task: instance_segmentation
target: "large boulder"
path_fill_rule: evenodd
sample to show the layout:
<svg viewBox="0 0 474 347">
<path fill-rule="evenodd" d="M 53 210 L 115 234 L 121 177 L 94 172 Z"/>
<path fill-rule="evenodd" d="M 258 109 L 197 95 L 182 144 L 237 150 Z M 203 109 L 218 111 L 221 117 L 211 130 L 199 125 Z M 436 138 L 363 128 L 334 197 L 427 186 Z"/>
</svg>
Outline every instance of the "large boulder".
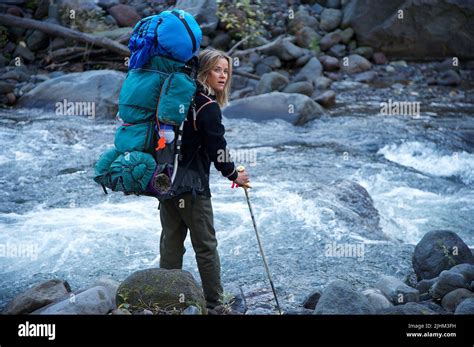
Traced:
<svg viewBox="0 0 474 347">
<path fill-rule="evenodd" d="M 51 280 L 39 284 L 31 288 L 14 298 L 12 302 L 8 305 L 3 314 L 11 314 L 15 315 L 20 314 L 26 314 L 34 311 L 42 307 L 50 304 L 68 295 L 70 288 L 67 283 L 57 279 Z"/>
<path fill-rule="evenodd" d="M 156 268 L 152 268 L 135 272 L 129 276 L 122 282 L 117 291 L 116 301 L 119 306 L 124 303 L 129 305 L 133 309 L 144 309 L 143 305 L 156 306 L 164 310 L 168 310 L 173 308 L 180 309 L 184 309 L 191 305 L 198 307 L 204 311 L 206 307 L 206 302 L 202 290 L 189 272 L 177 269 L 171 270 Z"/>
<path fill-rule="evenodd" d="M 355 30 L 359 44 L 374 47 L 391 57 L 420 60 L 455 56 L 461 59 L 474 59 L 474 27 L 470 21 L 474 16 L 474 2 L 462 0 L 434 0 L 430 1 L 410 0 L 376 1 L 368 0 L 352 0 L 344 9 L 342 27 L 350 26 Z M 399 10 L 403 10 L 403 19 L 399 18 Z"/>
<path fill-rule="evenodd" d="M 408 286 L 402 282 L 398 279 L 392 276 L 382 276 L 377 282 L 375 286 L 395 305 L 404 304 L 408 302 L 419 302 L 419 294 L 418 290 Z"/>
<path fill-rule="evenodd" d="M 272 93 L 263 94 L 233 101 L 229 105 L 223 109 L 223 115 L 229 118 L 246 118 L 256 121 L 260 121 L 274 119 L 282 119 L 296 125 L 302 125 L 314 119 L 326 114 L 323 108 L 306 95 L 291 93 L 272 92 Z"/>
<path fill-rule="evenodd" d="M 443 270 L 447 270 L 458 264 L 467 263 L 471 263 L 473 258 L 471 250 L 457 234 L 451 231 L 441 230 L 427 232 L 415 248 L 412 260 L 414 270 L 419 280 L 433 278 L 439 275 Z"/>
<path fill-rule="evenodd" d="M 256 90 L 256 94 L 261 94 L 268 93 L 274 91 L 280 91 L 288 85 L 289 79 L 285 76 L 277 72 L 270 72 L 262 75 L 260 80 L 257 85 Z"/>
<path fill-rule="evenodd" d="M 375 312 L 368 299 L 364 295 L 353 290 L 348 282 L 338 280 L 329 284 L 327 288 L 325 289 L 318 302 L 315 309 L 314 314 L 346 315 L 371 314 Z"/>
<path fill-rule="evenodd" d="M 20 98 L 18 106 L 28 108 L 38 108 L 53 112 L 62 115 L 69 116 L 73 115 L 77 116 L 100 117 L 115 117 L 118 110 L 118 98 L 122 84 L 125 78 L 125 74 L 121 72 L 110 70 L 92 70 L 87 72 L 73 73 L 69 74 L 43 82 Z"/>
<path fill-rule="evenodd" d="M 32 314 L 45 315 L 104 315 L 116 308 L 115 307 L 107 289 L 101 286 L 96 286 L 75 294 L 71 294 L 67 299 L 57 302 L 33 312 Z"/>
<path fill-rule="evenodd" d="M 460 288 L 464 288 L 469 289 L 469 282 L 467 282 L 464 276 L 458 273 L 452 272 L 447 270 L 443 270 L 439 276 L 438 279 L 432 288 L 431 293 L 432 291 L 432 297 L 436 299 L 440 299 L 450 292 L 456 289 Z"/>
<path fill-rule="evenodd" d="M 341 70 L 350 74 L 369 70 L 372 66 L 372 64 L 365 58 L 357 54 L 352 54 L 345 58 L 340 60 L 340 68 Z"/>
</svg>

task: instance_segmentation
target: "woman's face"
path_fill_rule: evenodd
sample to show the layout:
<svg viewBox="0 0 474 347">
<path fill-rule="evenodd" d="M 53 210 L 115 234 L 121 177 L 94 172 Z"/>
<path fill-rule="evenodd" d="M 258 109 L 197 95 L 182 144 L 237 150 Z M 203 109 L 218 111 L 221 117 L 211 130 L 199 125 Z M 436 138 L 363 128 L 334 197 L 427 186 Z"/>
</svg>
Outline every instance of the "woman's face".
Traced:
<svg viewBox="0 0 474 347">
<path fill-rule="evenodd" d="M 213 88 L 214 91 L 219 92 L 223 91 L 227 81 L 229 77 L 229 67 L 227 59 L 221 57 L 217 62 L 217 63 L 214 67 L 209 73 L 207 77 L 207 82 L 209 86 Z"/>
</svg>

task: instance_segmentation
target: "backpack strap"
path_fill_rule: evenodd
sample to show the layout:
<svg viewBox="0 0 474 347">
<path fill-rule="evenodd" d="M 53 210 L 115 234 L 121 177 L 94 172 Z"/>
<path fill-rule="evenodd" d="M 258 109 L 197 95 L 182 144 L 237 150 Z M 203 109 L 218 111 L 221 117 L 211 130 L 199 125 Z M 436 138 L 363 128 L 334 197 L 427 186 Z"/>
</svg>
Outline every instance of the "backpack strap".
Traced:
<svg viewBox="0 0 474 347">
<path fill-rule="evenodd" d="M 208 99 L 208 101 L 204 104 L 196 111 L 194 107 L 193 108 L 193 126 L 195 131 L 197 131 L 198 130 L 196 124 L 197 116 L 202 109 L 207 105 L 213 103 L 217 102 L 203 93 L 201 91 L 200 94 Z"/>
</svg>

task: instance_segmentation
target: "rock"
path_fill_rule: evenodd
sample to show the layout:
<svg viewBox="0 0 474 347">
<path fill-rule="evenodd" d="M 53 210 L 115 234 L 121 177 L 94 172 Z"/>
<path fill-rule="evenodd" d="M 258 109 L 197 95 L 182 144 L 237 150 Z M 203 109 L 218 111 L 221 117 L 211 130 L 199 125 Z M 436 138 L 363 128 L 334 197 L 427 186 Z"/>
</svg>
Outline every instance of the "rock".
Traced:
<svg viewBox="0 0 474 347">
<path fill-rule="evenodd" d="M 361 82 L 365 83 L 373 81 L 377 76 L 377 73 L 375 72 L 376 71 L 371 70 L 360 73 L 359 73 L 354 76 L 354 80 L 357 82 Z"/>
<path fill-rule="evenodd" d="M 119 4 L 121 2 L 118 0 L 99 0 L 98 3 L 99 6 L 105 9 L 107 9 L 111 7 Z"/>
<path fill-rule="evenodd" d="M 150 303 L 164 309 L 180 308 L 183 309 L 191 305 L 195 305 L 205 310 L 206 304 L 202 290 L 189 272 L 181 270 L 169 270 L 158 268 L 151 268 L 144 270 L 136 271 L 125 279 L 118 288 L 116 299 L 118 305 L 125 303 L 129 304 L 134 309 L 144 308 L 142 302 L 146 303 Z"/>
<path fill-rule="evenodd" d="M 318 302 L 314 311 L 314 314 L 342 314 L 346 315 L 351 314 L 373 314 L 375 311 L 368 300 L 364 295 L 353 290 L 348 282 L 337 280 L 338 281 L 331 282 L 323 292 Z"/>
<path fill-rule="evenodd" d="M 295 82 L 302 81 L 309 81 L 315 85 L 318 77 L 322 75 L 323 68 L 321 64 L 317 58 L 313 56 L 309 61 L 296 75 L 293 81 Z"/>
<path fill-rule="evenodd" d="M 13 54 L 15 58 L 16 57 L 20 57 L 24 59 L 29 62 L 31 62 L 35 59 L 35 55 L 30 49 L 26 47 L 21 44 L 18 44 Z"/>
<path fill-rule="evenodd" d="M 66 299 L 52 304 L 39 310 L 33 312 L 32 314 L 47 315 L 61 315 L 65 314 L 78 315 L 104 315 L 115 309 L 112 298 L 110 297 L 106 288 L 100 286 L 96 286 L 75 294 L 70 294 L 68 298 Z"/>
<path fill-rule="evenodd" d="M 388 63 L 388 61 L 384 53 L 380 52 L 375 52 L 372 57 L 373 60 L 375 64 L 382 65 L 384 65 Z"/>
<path fill-rule="evenodd" d="M 316 30 L 319 28 L 319 23 L 317 19 L 309 14 L 308 11 L 303 10 L 299 10 L 295 12 L 293 19 L 288 18 L 288 33 L 294 35 L 306 27 Z"/>
<path fill-rule="evenodd" d="M 323 108 L 305 95 L 299 94 L 292 94 L 276 92 L 263 94 L 233 101 L 226 107 L 222 111 L 224 116 L 231 118 L 248 118 L 256 121 L 260 121 L 274 119 L 282 119 L 296 125 L 302 125 L 318 117 L 326 114 Z"/>
<path fill-rule="evenodd" d="M 112 17 L 116 20 L 117 24 L 121 27 L 134 27 L 137 22 L 141 19 L 140 15 L 137 13 L 134 7 L 122 4 L 118 4 L 109 8 L 108 11 Z"/>
<path fill-rule="evenodd" d="M 289 82 L 288 78 L 276 72 L 264 73 L 257 85 L 256 90 L 256 94 L 262 94 L 267 93 L 278 90 L 279 91 L 283 90 L 287 86 Z"/>
<path fill-rule="evenodd" d="M 428 300 L 426 301 L 421 301 L 418 303 L 433 311 L 437 314 L 441 314 L 445 315 L 450 313 L 444 309 L 444 308 L 432 301 Z"/>
<path fill-rule="evenodd" d="M 319 57 L 319 59 L 325 71 L 334 71 L 339 69 L 339 60 L 335 57 L 326 55 L 322 55 L 324 56 Z"/>
<path fill-rule="evenodd" d="M 450 272 L 460 274 L 464 277 L 467 284 L 472 281 L 474 280 L 474 265 L 472 264 L 464 263 L 452 267 L 449 271 Z"/>
<path fill-rule="evenodd" d="M 408 286 L 402 282 L 398 279 L 392 276 L 382 276 L 375 285 L 393 304 L 397 305 L 404 304 L 408 302 L 419 302 L 419 294 L 418 290 Z"/>
<path fill-rule="evenodd" d="M 198 307 L 191 305 L 192 306 L 188 306 L 182 313 L 184 315 L 201 315 L 201 311 Z"/>
<path fill-rule="evenodd" d="M 255 68 L 255 73 L 260 76 L 263 76 L 264 74 L 272 72 L 272 68 L 268 65 L 261 62 L 262 63 L 258 63 Z M 236 77 L 238 76 L 233 76 L 233 80 Z"/>
<path fill-rule="evenodd" d="M 298 308 L 294 309 L 292 309 L 283 311 L 283 315 L 313 315 L 314 309 Z"/>
<path fill-rule="evenodd" d="M 461 274 L 453 272 L 447 270 L 443 270 L 439 276 L 437 282 L 433 285 L 431 293 L 433 298 L 437 299 L 441 299 L 448 293 L 456 289 L 460 288 L 464 288 L 469 289 L 469 284 L 466 280 Z"/>
<path fill-rule="evenodd" d="M 326 3 L 326 7 L 329 8 L 337 9 L 341 7 L 341 1 L 339 0 L 327 0 Z"/>
<path fill-rule="evenodd" d="M 179 9 L 188 12 L 193 15 L 196 20 L 199 24 L 204 35 L 212 34 L 217 27 L 219 20 L 217 16 L 217 4 L 215 0 L 178 0 L 174 6 L 174 9 Z"/>
<path fill-rule="evenodd" d="M 335 57 L 340 58 L 346 55 L 346 46 L 342 44 L 337 44 L 333 46 L 326 52 L 326 53 L 331 56 Z"/>
<path fill-rule="evenodd" d="M 48 46 L 49 42 L 49 36 L 46 34 L 38 30 L 32 30 L 26 39 L 26 43 L 29 49 L 33 51 L 37 51 L 43 49 L 44 49 Z"/>
<path fill-rule="evenodd" d="M 417 283 L 416 288 L 419 292 L 420 294 L 427 293 L 428 293 L 431 287 L 437 282 L 438 278 L 436 277 L 437 278 L 429 279 L 424 279 Z"/>
<path fill-rule="evenodd" d="M 92 70 L 86 72 L 76 73 L 72 73 L 43 82 L 35 87 L 35 88 L 20 98 L 19 103 L 19 107 L 34 108 L 39 108 L 55 112 L 58 106 L 57 103 L 67 102 L 88 103 L 89 107 L 85 107 L 89 111 L 95 110 L 95 117 L 115 117 L 118 110 L 118 98 L 122 84 L 125 78 L 125 74 L 121 72 L 110 70 Z M 91 116 L 90 113 L 84 116 Z M 81 89 L 81 93 L 76 92 Z"/>
<path fill-rule="evenodd" d="M 457 234 L 451 231 L 441 230 L 434 230 L 425 234 L 415 248 L 412 260 L 414 270 L 417 276 L 418 280 L 433 278 L 439 275 L 443 270 L 447 270 L 458 264 L 465 263 L 471 263 L 473 259 L 472 253 L 469 248 Z"/>
<path fill-rule="evenodd" d="M 361 55 L 367 59 L 371 59 L 373 55 L 373 48 L 364 46 L 360 46 L 362 47 L 358 47 L 352 52 L 355 54 Z"/>
<path fill-rule="evenodd" d="M 419 303 L 411 302 L 401 305 L 397 305 L 387 308 L 377 310 L 375 314 L 382 315 L 434 315 L 437 313 L 426 306 Z"/>
<path fill-rule="evenodd" d="M 116 306 L 116 299 L 115 301 L 117 291 L 119 286 L 120 286 L 120 282 L 108 277 L 101 277 L 95 282 L 93 286 L 100 286 L 106 289 L 108 293 L 110 298 L 111 298 L 114 306 Z"/>
<path fill-rule="evenodd" d="M 31 288 L 14 298 L 12 302 L 8 305 L 3 314 L 9 314 L 13 315 L 26 314 L 30 313 L 42 307 L 52 303 L 68 295 L 70 288 L 67 283 L 57 279 L 51 280 L 39 284 Z"/>
<path fill-rule="evenodd" d="M 454 312 L 459 304 L 464 300 L 468 298 L 474 298 L 474 293 L 464 288 L 459 288 L 450 292 L 444 296 L 441 302 L 442 307 L 446 309 L 447 311 Z"/>
<path fill-rule="evenodd" d="M 365 58 L 359 55 L 355 54 L 352 54 L 347 57 L 347 59 L 341 59 L 340 68 L 343 71 L 347 73 L 351 74 L 368 70 L 372 67 L 372 64 Z"/>
<path fill-rule="evenodd" d="M 15 84 L 8 82 L 0 81 L 0 94 L 6 94 L 12 92 L 15 88 Z"/>
<path fill-rule="evenodd" d="M 8 61 L 0 52 L 0 68 L 5 67 L 3 66 L 7 65 Z"/>
<path fill-rule="evenodd" d="M 383 294 L 380 290 L 372 288 L 363 291 L 362 294 L 366 296 L 371 306 L 372 307 L 376 310 L 392 307 L 393 305 Z"/>
<path fill-rule="evenodd" d="M 363 83 L 350 81 L 341 81 L 339 82 L 333 82 L 333 84 L 331 86 L 332 89 L 339 91 L 343 91 L 361 88 L 366 88 L 369 86 Z"/>
<path fill-rule="evenodd" d="M 320 292 L 318 291 L 314 291 L 307 296 L 302 304 L 305 309 L 314 310 L 321 296 Z"/>
<path fill-rule="evenodd" d="M 80 1 L 72 0 L 61 0 L 58 5 L 58 14 L 61 24 L 82 32 L 89 33 L 108 30 L 114 26 L 109 23 L 106 23 L 104 14 L 105 14 L 101 7 L 97 6 L 94 0 L 84 0 Z M 56 14 L 50 13 L 49 15 L 50 19 L 55 18 Z M 71 16 L 71 11 L 74 11 L 74 17 Z"/>
<path fill-rule="evenodd" d="M 225 50 L 230 44 L 232 39 L 230 35 L 229 34 L 224 32 L 220 32 L 220 33 L 216 35 L 214 39 L 212 41 L 212 46 L 217 49 Z"/>
<path fill-rule="evenodd" d="M 474 298 L 467 298 L 463 300 L 458 304 L 454 313 L 456 315 L 474 315 Z"/>
<path fill-rule="evenodd" d="M 316 46 L 319 42 L 321 38 L 321 36 L 313 29 L 309 27 L 303 27 L 303 29 L 297 32 L 296 35 L 296 44 L 301 47 L 306 48 L 310 48 L 312 49 L 316 47 Z"/>
<path fill-rule="evenodd" d="M 1 74 L 0 79 L 5 80 L 9 79 L 11 80 L 15 80 L 19 82 L 28 81 L 29 77 L 28 73 L 23 69 L 19 67 L 8 71 L 2 75 Z"/>
<path fill-rule="evenodd" d="M 242 294 L 235 294 L 233 300 L 231 301 L 233 301 L 230 307 L 231 307 L 232 310 L 241 314 L 245 314 L 246 313 L 248 309 L 245 298 Z"/>
<path fill-rule="evenodd" d="M 263 59 L 262 62 L 267 65 L 271 68 L 274 69 L 279 68 L 283 65 L 282 64 L 279 58 L 275 56 L 268 56 Z"/>
<path fill-rule="evenodd" d="M 315 88 L 321 90 L 328 89 L 330 86 L 332 82 L 332 80 L 326 77 L 322 76 L 321 76 L 319 77 L 318 77 L 315 83 Z"/>
<path fill-rule="evenodd" d="M 456 86 L 460 84 L 461 82 L 461 78 L 457 72 L 453 70 L 449 70 L 445 72 L 436 80 L 436 81 L 438 85 L 449 86 Z"/>
<path fill-rule="evenodd" d="M 302 81 L 304 82 L 298 82 L 292 83 L 285 87 L 283 90 L 284 93 L 298 93 L 310 96 L 312 95 L 314 90 L 313 87 L 312 83 L 307 81 Z"/>
<path fill-rule="evenodd" d="M 342 37 L 340 34 L 340 29 L 339 31 L 335 31 L 327 34 L 322 38 L 319 44 L 322 51 L 326 51 L 331 47 L 336 44 L 337 44 L 342 41 Z"/>
<path fill-rule="evenodd" d="M 131 314 L 128 310 L 124 309 L 114 309 L 111 313 L 111 315 L 131 315 Z"/>
<path fill-rule="evenodd" d="M 338 34 L 342 37 L 341 38 L 342 43 L 347 44 L 350 42 L 353 36 L 354 32 L 352 28 L 347 28 L 345 29 Z"/>
<path fill-rule="evenodd" d="M 118 28 L 110 30 L 103 31 L 91 33 L 95 36 L 108 38 L 112 40 L 117 40 L 122 37 L 132 32 L 133 31 L 133 27 L 121 27 L 123 28 Z"/>
<path fill-rule="evenodd" d="M 294 64 L 295 67 L 301 67 L 307 64 L 312 57 L 313 59 L 314 55 L 312 54 L 305 54 L 297 59 Z"/>
<path fill-rule="evenodd" d="M 425 60 L 437 57 L 463 57 L 471 60 L 474 56 L 474 26 L 468 25 L 469 19 L 474 17 L 474 3 L 460 0 L 447 1 L 441 0 L 435 0 L 427 2 L 406 0 L 386 1 L 356 0 L 350 2 L 344 9 L 344 14 L 341 27 L 352 26 L 360 44 L 373 47 L 391 57 L 400 57 L 418 60 Z M 399 18 L 398 9 L 403 9 L 403 19 Z M 454 34 L 457 39 L 452 39 Z"/>
<path fill-rule="evenodd" d="M 340 10 L 336 9 L 326 9 L 322 12 L 320 22 L 320 28 L 325 31 L 331 31 L 337 28 L 339 25 L 341 21 L 342 17 L 342 13 Z"/>
<path fill-rule="evenodd" d="M 6 94 L 7 102 L 8 105 L 12 105 L 16 102 L 16 98 L 15 94 L 10 92 Z"/>
<path fill-rule="evenodd" d="M 322 105 L 323 107 L 328 108 L 334 106 L 336 103 L 336 95 L 334 91 L 330 90 L 329 90 L 317 96 L 314 100 L 318 103 Z"/>
</svg>

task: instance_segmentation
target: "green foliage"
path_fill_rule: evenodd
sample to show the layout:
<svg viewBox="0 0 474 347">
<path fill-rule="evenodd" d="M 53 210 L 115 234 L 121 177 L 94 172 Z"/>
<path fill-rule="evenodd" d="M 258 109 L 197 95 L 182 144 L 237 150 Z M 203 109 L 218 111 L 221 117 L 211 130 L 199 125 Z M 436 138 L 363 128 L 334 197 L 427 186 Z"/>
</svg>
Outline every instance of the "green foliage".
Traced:
<svg viewBox="0 0 474 347">
<path fill-rule="evenodd" d="M 269 25 L 264 19 L 264 12 L 263 12 L 260 0 L 250 1 L 252 0 L 229 0 L 227 1 L 219 1 L 217 14 L 225 28 L 234 39 L 240 40 L 248 36 L 248 42 L 250 43 L 254 42 L 257 37 L 263 34 L 264 25 Z"/>
<path fill-rule="evenodd" d="M 231 308 L 235 301 L 235 299 L 234 295 L 230 293 L 225 292 L 220 294 L 219 302 L 224 308 L 224 313 L 228 313 L 231 312 L 232 308 Z"/>
<path fill-rule="evenodd" d="M 317 38 L 314 38 L 311 42 L 309 46 L 310 49 L 317 53 L 318 53 L 322 50 L 320 50 L 319 41 Z"/>
<path fill-rule="evenodd" d="M 37 6 L 37 2 L 39 1 L 36 0 L 28 0 L 25 5 L 26 8 L 33 11 L 36 10 Z"/>
</svg>

